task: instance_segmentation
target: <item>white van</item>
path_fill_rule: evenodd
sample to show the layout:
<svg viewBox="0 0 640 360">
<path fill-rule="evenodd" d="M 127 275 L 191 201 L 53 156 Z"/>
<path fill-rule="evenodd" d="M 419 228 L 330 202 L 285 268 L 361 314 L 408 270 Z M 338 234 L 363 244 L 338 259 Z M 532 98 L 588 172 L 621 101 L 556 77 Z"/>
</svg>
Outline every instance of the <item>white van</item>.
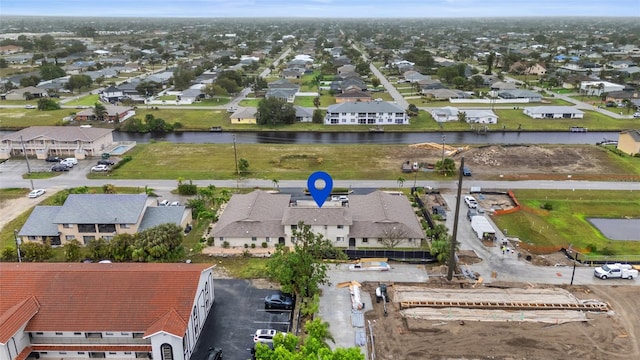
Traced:
<svg viewBox="0 0 640 360">
<path fill-rule="evenodd" d="M 73 164 L 73 165 L 77 165 L 78 164 L 78 160 L 75 158 L 66 158 L 62 160 L 62 161 Z"/>
</svg>

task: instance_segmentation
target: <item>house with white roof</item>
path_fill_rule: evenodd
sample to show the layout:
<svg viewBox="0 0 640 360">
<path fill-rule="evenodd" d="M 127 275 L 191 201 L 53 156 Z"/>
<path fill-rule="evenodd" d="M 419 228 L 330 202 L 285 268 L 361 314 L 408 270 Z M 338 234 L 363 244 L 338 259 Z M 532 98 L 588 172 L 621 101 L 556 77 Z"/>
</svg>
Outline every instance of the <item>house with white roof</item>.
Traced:
<svg viewBox="0 0 640 360">
<path fill-rule="evenodd" d="M 584 112 L 573 107 L 569 106 L 538 106 L 536 107 L 524 107 L 522 112 L 526 115 L 531 117 L 535 119 L 580 119 L 584 117 Z"/>
<path fill-rule="evenodd" d="M 345 102 L 338 104 L 330 105 L 327 110 L 324 123 L 327 125 L 405 125 L 409 124 L 409 119 L 405 110 L 397 104 L 384 101 L 372 101 L 370 102 Z"/>
<path fill-rule="evenodd" d="M 459 113 L 462 112 L 465 114 L 465 122 L 470 123 L 497 124 L 498 117 L 491 109 L 470 109 L 460 110 L 455 107 L 448 106 L 446 107 L 431 109 L 431 115 L 436 122 L 459 121 Z"/>
<path fill-rule="evenodd" d="M 625 89 L 624 85 L 617 84 L 606 81 L 582 81 L 580 84 L 580 91 L 586 95 L 591 96 L 599 96 L 604 93 L 608 93 L 616 91 L 621 91 Z"/>
</svg>

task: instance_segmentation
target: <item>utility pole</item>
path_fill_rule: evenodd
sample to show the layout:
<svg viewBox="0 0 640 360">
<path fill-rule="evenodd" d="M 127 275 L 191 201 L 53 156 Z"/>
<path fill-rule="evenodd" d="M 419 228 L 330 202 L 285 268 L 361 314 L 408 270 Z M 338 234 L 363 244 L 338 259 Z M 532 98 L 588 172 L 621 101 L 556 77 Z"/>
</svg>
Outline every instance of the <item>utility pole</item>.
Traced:
<svg viewBox="0 0 640 360">
<path fill-rule="evenodd" d="M 463 178 L 464 158 L 462 156 L 461 160 L 459 172 L 459 176 L 456 203 L 454 216 L 453 231 L 451 240 L 451 244 L 449 258 L 449 264 L 447 276 L 447 280 L 450 281 L 452 280 L 454 270 L 456 265 L 455 260 L 455 253 L 457 241 L 457 232 L 458 228 L 459 214 L 461 198 L 461 193 Z"/>
<path fill-rule="evenodd" d="M 441 164 L 442 172 L 444 175 L 445 171 L 444 165 L 445 153 L 445 143 L 446 135 L 443 135 L 442 138 L 442 157 Z"/>
<path fill-rule="evenodd" d="M 238 164 L 237 154 L 236 141 L 236 137 L 234 133 L 233 138 L 233 142 L 234 156 L 236 172 L 239 177 L 240 174 Z"/>
<path fill-rule="evenodd" d="M 18 262 L 21 263 L 21 257 L 20 244 L 21 242 L 18 236 L 18 230 L 16 229 L 14 229 L 14 236 L 16 244 L 17 253 L 18 257 Z"/>
<path fill-rule="evenodd" d="M 25 146 L 24 144 L 22 134 L 20 137 L 20 142 L 23 153 L 24 154 L 28 170 L 28 174 L 32 173 L 31 172 L 30 165 L 28 158 L 28 157 Z"/>
</svg>

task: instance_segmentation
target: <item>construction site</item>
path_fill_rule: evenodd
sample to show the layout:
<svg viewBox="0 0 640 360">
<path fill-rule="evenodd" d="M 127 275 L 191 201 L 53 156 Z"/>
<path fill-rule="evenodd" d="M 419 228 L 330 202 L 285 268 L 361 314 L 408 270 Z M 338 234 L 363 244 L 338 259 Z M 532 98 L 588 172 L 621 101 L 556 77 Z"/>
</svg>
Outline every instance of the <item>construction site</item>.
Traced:
<svg viewBox="0 0 640 360">
<path fill-rule="evenodd" d="M 489 284 L 448 281 L 441 277 L 432 277 L 425 283 L 385 283 L 385 301 L 375 301 L 372 310 L 366 312 L 367 331 L 372 332 L 373 344 L 368 344 L 369 358 L 379 360 L 444 359 L 640 359 L 640 310 L 635 301 L 640 293 L 640 289 L 633 286 L 579 286 L 557 287 L 541 285 L 496 282 Z M 364 282 L 361 289 L 371 294 L 380 294 L 380 284 Z"/>
</svg>

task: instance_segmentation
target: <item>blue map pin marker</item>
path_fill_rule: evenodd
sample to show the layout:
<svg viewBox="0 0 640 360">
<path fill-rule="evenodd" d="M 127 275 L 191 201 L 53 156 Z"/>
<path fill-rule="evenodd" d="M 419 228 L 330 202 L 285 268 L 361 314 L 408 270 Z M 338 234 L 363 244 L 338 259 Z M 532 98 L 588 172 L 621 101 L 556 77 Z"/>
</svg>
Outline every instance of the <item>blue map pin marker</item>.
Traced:
<svg viewBox="0 0 640 360">
<path fill-rule="evenodd" d="M 320 209 L 322 207 L 325 201 L 332 192 L 333 185 L 333 181 L 331 177 L 328 173 L 322 171 L 318 171 L 311 174 L 308 179 L 307 183 L 307 187 L 314 200 Z M 321 179 L 324 183 L 324 187 L 321 189 L 316 188 L 316 181 Z"/>
</svg>

